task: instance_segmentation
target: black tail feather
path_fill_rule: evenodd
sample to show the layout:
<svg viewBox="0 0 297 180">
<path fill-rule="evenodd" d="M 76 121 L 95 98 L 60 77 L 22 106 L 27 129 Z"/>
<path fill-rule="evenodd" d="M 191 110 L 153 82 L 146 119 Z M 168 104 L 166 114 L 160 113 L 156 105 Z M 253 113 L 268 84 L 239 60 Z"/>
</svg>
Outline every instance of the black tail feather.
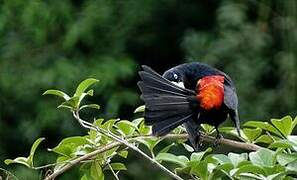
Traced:
<svg viewBox="0 0 297 180">
<path fill-rule="evenodd" d="M 152 96 L 169 95 L 175 95 L 179 96 L 186 97 L 186 95 L 182 94 L 179 92 L 174 91 L 174 89 L 172 92 L 172 89 L 162 89 L 159 87 L 146 85 L 143 81 L 137 82 L 138 86 L 142 92 L 143 93 L 142 97 L 149 96 L 149 95 Z"/>
<path fill-rule="evenodd" d="M 153 75 L 148 73 L 149 72 L 140 71 L 139 74 L 143 81 L 144 83 L 145 81 L 145 86 L 150 87 L 153 89 L 157 89 L 156 88 L 168 91 L 171 91 L 178 95 L 184 95 L 188 94 L 188 96 L 190 92 L 178 86 L 177 86 L 164 78 L 163 79 L 163 80 Z M 167 81 L 164 81 L 165 80 Z"/>
<path fill-rule="evenodd" d="M 168 80 L 163 77 L 149 67 L 144 65 L 142 67 L 147 74 L 149 74 L 149 76 L 154 78 L 154 79 L 166 84 L 166 85 L 170 86 L 170 87 L 180 91 L 191 95 L 195 95 L 195 92 L 191 90 L 179 87 L 172 83 Z"/>
<path fill-rule="evenodd" d="M 153 135 L 160 136 L 166 135 L 167 134 L 175 128 L 187 121 L 191 120 L 193 115 L 194 114 L 187 114 L 189 115 L 177 116 L 172 116 L 172 117 L 160 122 L 153 124 Z"/>
<path fill-rule="evenodd" d="M 192 119 L 184 123 L 184 125 L 188 134 L 189 141 L 190 141 L 192 145 L 195 150 L 195 151 L 199 151 L 200 143 L 200 135 L 199 130 L 200 124 L 197 123 L 197 121 L 195 121 Z"/>
<path fill-rule="evenodd" d="M 188 114 L 192 113 L 191 110 L 183 111 L 179 110 L 175 111 L 168 110 L 164 111 L 152 111 L 148 109 L 146 109 L 145 118 L 145 123 L 148 125 L 152 125 L 158 122 L 164 121 L 171 118 L 172 117 L 176 116 L 180 116 L 180 114 Z"/>
<path fill-rule="evenodd" d="M 187 89 L 182 88 L 172 83 L 154 71 L 150 68 L 146 66 L 142 66 L 144 71 L 139 72 L 142 81 L 138 82 L 138 85 L 142 93 L 141 98 L 144 100 L 146 108 L 145 113 L 145 123 L 152 126 L 153 130 L 153 134 L 158 136 L 165 135 L 178 126 L 189 120 L 193 118 L 194 113 L 191 109 L 191 102 L 188 97 L 192 97 L 195 96 L 195 92 Z"/>
</svg>

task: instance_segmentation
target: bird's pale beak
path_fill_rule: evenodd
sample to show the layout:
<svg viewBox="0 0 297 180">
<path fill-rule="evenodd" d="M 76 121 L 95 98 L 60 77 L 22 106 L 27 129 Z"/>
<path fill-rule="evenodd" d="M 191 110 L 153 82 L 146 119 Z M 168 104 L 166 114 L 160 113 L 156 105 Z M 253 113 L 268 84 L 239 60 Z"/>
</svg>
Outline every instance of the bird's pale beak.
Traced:
<svg viewBox="0 0 297 180">
<path fill-rule="evenodd" d="M 182 88 L 186 88 L 184 86 L 184 84 L 181 80 L 181 82 L 177 82 L 171 81 L 172 83 Z"/>
</svg>

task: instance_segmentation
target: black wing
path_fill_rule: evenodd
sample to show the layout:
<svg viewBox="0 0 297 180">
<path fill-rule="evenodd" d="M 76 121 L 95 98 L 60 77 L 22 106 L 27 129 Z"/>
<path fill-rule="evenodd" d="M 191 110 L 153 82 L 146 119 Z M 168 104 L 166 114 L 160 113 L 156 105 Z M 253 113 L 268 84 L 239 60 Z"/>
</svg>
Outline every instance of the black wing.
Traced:
<svg viewBox="0 0 297 180">
<path fill-rule="evenodd" d="M 239 137 L 240 135 L 240 125 L 238 111 L 238 98 L 236 92 L 236 90 L 233 85 L 225 84 L 224 87 L 224 103 L 227 107 L 229 110 L 229 115 L 235 126 L 237 130 Z"/>
</svg>

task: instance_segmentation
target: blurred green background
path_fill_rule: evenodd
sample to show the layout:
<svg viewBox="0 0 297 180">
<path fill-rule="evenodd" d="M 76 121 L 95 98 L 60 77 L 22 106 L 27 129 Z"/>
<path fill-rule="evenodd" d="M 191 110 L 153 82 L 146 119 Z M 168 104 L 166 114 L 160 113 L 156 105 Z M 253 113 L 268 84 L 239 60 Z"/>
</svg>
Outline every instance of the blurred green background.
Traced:
<svg viewBox="0 0 297 180">
<path fill-rule="evenodd" d="M 21 179 L 38 179 L 40 174 L 17 165 L 5 166 L 3 162 L 4 158 L 13 158 L 17 156 L 26 156 L 34 140 L 38 137 L 46 137 L 46 141 L 41 147 L 37 156 L 38 164 L 48 163 L 55 160 L 45 149 L 54 147 L 62 139 L 69 136 L 87 133 L 73 119 L 68 112 L 54 108 L 60 102 L 52 98 L 40 96 L 47 89 L 60 89 L 72 93 L 79 82 L 88 77 L 100 78 L 100 82 L 95 88 L 95 96 L 88 100 L 101 105 L 100 114 L 90 111 L 84 116 L 95 117 L 132 119 L 134 108 L 141 104 L 136 83 L 139 79 L 137 73 L 142 63 L 148 65 L 160 73 L 169 68 L 184 62 L 195 61 L 206 62 L 228 73 L 234 80 L 237 88 L 240 102 L 240 113 L 242 121 L 251 120 L 267 120 L 273 117 L 277 118 L 287 115 L 295 116 L 297 111 L 297 0 L 173 0 L 33 0 L 3 0 L 0 4 L 0 151 L 0 167 L 10 170 Z M 122 174 L 123 179 L 166 179 L 163 174 L 146 163 L 140 163 L 138 155 L 131 155 L 127 165 L 128 171 Z M 74 169 L 58 179 L 79 179 L 79 169 Z"/>
</svg>

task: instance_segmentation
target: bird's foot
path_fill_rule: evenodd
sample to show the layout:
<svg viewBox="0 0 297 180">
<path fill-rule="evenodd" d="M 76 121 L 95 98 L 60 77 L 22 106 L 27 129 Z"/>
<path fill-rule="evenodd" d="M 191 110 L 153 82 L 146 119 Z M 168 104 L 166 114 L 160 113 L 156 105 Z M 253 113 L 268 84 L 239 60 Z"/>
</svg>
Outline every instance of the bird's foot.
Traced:
<svg viewBox="0 0 297 180">
<path fill-rule="evenodd" d="M 223 136 L 219 133 L 218 133 L 215 140 L 213 145 L 215 146 L 213 147 L 217 147 L 220 143 L 220 142 L 223 138 Z"/>
<path fill-rule="evenodd" d="M 194 148 L 194 149 L 196 152 L 200 150 L 202 146 L 201 137 L 201 136 L 202 135 L 198 134 L 195 139 Z"/>
</svg>

